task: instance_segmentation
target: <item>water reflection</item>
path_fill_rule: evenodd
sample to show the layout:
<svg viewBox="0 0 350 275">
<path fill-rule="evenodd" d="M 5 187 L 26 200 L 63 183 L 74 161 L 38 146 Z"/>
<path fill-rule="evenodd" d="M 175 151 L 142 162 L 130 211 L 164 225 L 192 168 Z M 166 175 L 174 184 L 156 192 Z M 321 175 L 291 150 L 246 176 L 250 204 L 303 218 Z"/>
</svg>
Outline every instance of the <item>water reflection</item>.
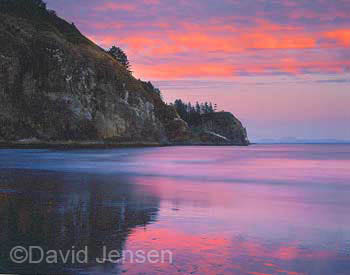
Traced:
<svg viewBox="0 0 350 275">
<path fill-rule="evenodd" d="M 138 226 L 144 227 L 148 224 L 156 220 L 159 207 L 159 198 L 145 195 L 145 191 L 149 194 L 144 188 L 129 184 L 126 178 L 118 177 L 111 179 L 107 177 L 77 174 L 15 170 L 1 170 L 2 191 L 0 195 L 0 221 L 1 231 L 0 235 L 1 265 L 3 270 L 28 274 L 39 273 L 73 273 L 82 268 L 86 269 L 90 266 L 81 266 L 77 264 L 57 265 L 47 265 L 43 264 L 33 265 L 14 264 L 9 261 L 9 252 L 11 248 L 20 245 L 24 247 L 39 246 L 45 251 L 52 250 L 69 251 L 73 246 L 77 252 L 87 246 L 89 250 L 89 263 L 96 265 L 96 258 L 102 258 L 103 254 L 102 247 L 106 247 L 107 251 L 116 250 L 121 251 L 124 247 L 125 241 L 131 230 Z M 100 267 L 100 271 L 115 268 L 107 264 Z M 33 257 L 39 259 L 39 254 Z"/>
</svg>

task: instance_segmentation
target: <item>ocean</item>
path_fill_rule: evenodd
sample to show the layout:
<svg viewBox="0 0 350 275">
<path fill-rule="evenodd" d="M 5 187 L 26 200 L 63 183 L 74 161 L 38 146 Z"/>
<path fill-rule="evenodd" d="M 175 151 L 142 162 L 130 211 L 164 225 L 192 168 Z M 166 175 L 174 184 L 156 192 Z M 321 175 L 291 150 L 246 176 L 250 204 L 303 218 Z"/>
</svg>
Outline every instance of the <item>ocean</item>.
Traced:
<svg viewBox="0 0 350 275">
<path fill-rule="evenodd" d="M 248 147 L 202 146 L 143 148 L 129 148 L 98 150 L 0 150 L 0 273 L 35 274 L 266 274 L 350 274 L 350 145 L 253 145 Z"/>
</svg>

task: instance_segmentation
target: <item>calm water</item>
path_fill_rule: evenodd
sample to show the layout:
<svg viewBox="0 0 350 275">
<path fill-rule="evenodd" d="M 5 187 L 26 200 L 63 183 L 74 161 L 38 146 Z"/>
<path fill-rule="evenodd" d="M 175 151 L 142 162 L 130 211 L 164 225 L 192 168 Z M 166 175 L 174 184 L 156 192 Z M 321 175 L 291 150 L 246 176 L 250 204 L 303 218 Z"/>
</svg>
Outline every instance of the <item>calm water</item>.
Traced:
<svg viewBox="0 0 350 275">
<path fill-rule="evenodd" d="M 255 145 L 248 147 L 182 147 L 131 149 L 61 151 L 49 150 L 0 150 L 0 272 L 60 274 L 287 274 L 350 274 L 350 145 Z M 89 264 L 16 264 L 10 261 L 9 252 L 13 246 L 29 247 L 34 245 L 53 250 L 89 247 Z M 173 254 L 172 262 L 139 264 L 130 262 L 97 264 L 90 260 L 103 255 L 102 246 L 107 246 L 109 250 L 126 251 L 170 250 Z"/>
</svg>

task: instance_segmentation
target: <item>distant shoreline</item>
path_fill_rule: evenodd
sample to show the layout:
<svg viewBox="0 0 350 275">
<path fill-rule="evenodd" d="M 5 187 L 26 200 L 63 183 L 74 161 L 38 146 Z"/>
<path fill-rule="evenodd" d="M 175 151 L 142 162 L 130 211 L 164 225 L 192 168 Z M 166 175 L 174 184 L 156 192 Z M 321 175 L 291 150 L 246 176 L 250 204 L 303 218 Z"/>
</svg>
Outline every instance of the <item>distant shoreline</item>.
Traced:
<svg viewBox="0 0 350 275">
<path fill-rule="evenodd" d="M 252 142 L 251 145 L 339 145 L 350 144 L 350 140 L 349 142 L 297 142 L 293 143 L 289 142 L 277 142 L 273 143 L 265 142 Z"/>
</svg>

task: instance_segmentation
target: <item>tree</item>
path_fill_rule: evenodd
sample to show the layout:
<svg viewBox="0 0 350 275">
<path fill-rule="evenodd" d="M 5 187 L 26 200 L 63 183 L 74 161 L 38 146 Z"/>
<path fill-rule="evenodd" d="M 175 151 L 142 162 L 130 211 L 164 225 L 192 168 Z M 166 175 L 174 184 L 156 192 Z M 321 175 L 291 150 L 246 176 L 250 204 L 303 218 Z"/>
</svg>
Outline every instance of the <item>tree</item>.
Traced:
<svg viewBox="0 0 350 275">
<path fill-rule="evenodd" d="M 194 107 L 191 103 L 185 103 L 180 99 L 176 99 L 173 105 L 175 108 L 177 112 L 182 119 L 187 122 L 190 127 L 195 127 L 201 123 L 201 115 L 204 114 L 212 113 L 214 112 L 213 105 L 211 102 L 199 103 L 197 101 Z"/>
<path fill-rule="evenodd" d="M 126 68 L 128 72 L 131 72 L 131 66 L 128 59 L 126 54 L 125 53 L 121 48 L 114 46 L 112 46 L 112 47 L 108 52 L 111 56 L 117 60 L 120 64 Z"/>
<path fill-rule="evenodd" d="M 201 113 L 202 114 L 206 113 L 205 112 L 205 104 L 204 103 L 200 103 Z"/>
<path fill-rule="evenodd" d="M 209 107 L 208 102 L 205 102 L 204 107 L 205 105 L 205 113 L 209 113 Z"/>
<path fill-rule="evenodd" d="M 157 95 L 158 94 L 161 99 L 163 99 L 163 96 L 160 89 L 156 88 L 155 87 L 154 91 Z"/>
<path fill-rule="evenodd" d="M 196 112 L 200 114 L 201 112 L 201 108 L 198 102 L 196 102 L 196 106 L 195 109 L 196 107 Z"/>
<path fill-rule="evenodd" d="M 177 99 L 176 101 L 175 99 L 174 105 L 178 113 L 182 119 L 186 120 L 187 116 L 187 108 L 186 104 L 183 103 L 181 99 Z"/>
<path fill-rule="evenodd" d="M 163 97 L 160 89 L 155 87 L 154 86 L 150 81 L 147 82 L 139 80 L 144 89 L 145 90 L 150 93 L 154 93 L 157 94 L 162 100 L 162 96 Z"/>
<path fill-rule="evenodd" d="M 191 112 L 192 110 L 192 106 L 190 102 L 187 104 L 187 109 L 186 107 L 187 111 L 187 112 Z"/>
</svg>

